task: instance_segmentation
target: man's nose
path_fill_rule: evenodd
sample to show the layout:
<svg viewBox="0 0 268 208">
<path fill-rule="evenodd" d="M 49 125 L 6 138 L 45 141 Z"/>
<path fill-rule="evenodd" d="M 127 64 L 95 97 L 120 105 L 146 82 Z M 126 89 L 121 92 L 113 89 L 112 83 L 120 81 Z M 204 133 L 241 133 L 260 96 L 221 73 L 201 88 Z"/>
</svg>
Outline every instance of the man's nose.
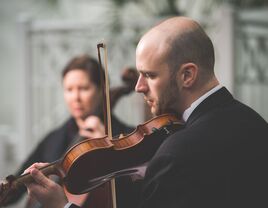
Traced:
<svg viewBox="0 0 268 208">
<path fill-rule="evenodd" d="M 141 75 L 143 74 L 140 74 L 137 82 L 135 87 L 135 91 L 139 93 L 146 93 L 148 90 L 147 80 Z"/>
</svg>

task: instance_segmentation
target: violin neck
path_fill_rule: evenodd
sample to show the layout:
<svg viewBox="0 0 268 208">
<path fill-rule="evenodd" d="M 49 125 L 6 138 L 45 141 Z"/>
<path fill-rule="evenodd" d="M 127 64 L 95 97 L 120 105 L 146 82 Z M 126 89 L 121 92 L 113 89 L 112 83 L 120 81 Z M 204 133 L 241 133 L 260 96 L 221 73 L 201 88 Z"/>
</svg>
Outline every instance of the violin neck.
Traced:
<svg viewBox="0 0 268 208">
<path fill-rule="evenodd" d="M 60 163 L 61 160 L 58 160 L 46 166 L 39 169 L 43 174 L 47 176 L 50 175 L 57 175 L 61 177 L 64 177 L 64 174 L 61 168 Z M 12 186 L 14 186 L 16 187 L 21 185 L 25 183 L 29 183 L 33 182 L 33 180 L 32 176 L 28 173 L 27 173 L 18 177 L 13 181 L 12 182 Z"/>
<path fill-rule="evenodd" d="M 5 206 L 6 203 L 8 203 L 9 199 L 15 194 L 17 189 L 22 186 L 26 183 L 30 183 L 33 182 L 33 179 L 29 173 L 26 173 L 17 177 L 16 177 L 12 175 L 7 176 L 5 179 L 0 181 L 0 207 Z M 61 167 L 61 160 L 58 160 L 40 169 L 40 170 L 43 174 L 47 176 L 48 175 L 55 174 L 61 177 L 64 177 L 64 172 Z"/>
</svg>

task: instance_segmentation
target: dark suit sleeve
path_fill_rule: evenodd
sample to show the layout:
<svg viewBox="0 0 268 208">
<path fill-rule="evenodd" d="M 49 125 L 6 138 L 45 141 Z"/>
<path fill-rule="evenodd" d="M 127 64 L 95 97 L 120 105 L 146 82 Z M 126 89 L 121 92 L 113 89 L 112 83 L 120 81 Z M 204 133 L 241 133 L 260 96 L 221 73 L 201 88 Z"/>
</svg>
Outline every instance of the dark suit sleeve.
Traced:
<svg viewBox="0 0 268 208">
<path fill-rule="evenodd" d="M 181 200 L 177 197 L 181 195 L 176 191 L 181 191 L 179 190 L 175 191 L 178 187 L 182 187 L 184 185 L 179 183 L 183 183 L 183 181 L 179 181 L 178 175 L 176 170 L 177 169 L 172 157 L 168 155 L 165 156 L 162 156 L 154 159 L 150 164 L 147 170 L 145 178 L 144 183 L 142 194 L 142 198 L 140 208 L 175 208 L 179 207 L 177 203 Z"/>
<path fill-rule="evenodd" d="M 149 163 L 143 183 L 141 198 L 140 208 L 179 208 L 189 208 L 198 207 L 192 199 L 196 199 L 200 198 L 198 189 L 196 189 L 195 183 L 192 183 L 192 179 L 196 177 L 195 173 L 197 173 L 196 168 L 199 168 L 200 166 L 194 162 L 192 158 L 187 149 L 188 143 L 182 142 L 178 139 L 182 135 L 176 136 L 175 134 L 170 137 L 163 143 Z"/>
</svg>

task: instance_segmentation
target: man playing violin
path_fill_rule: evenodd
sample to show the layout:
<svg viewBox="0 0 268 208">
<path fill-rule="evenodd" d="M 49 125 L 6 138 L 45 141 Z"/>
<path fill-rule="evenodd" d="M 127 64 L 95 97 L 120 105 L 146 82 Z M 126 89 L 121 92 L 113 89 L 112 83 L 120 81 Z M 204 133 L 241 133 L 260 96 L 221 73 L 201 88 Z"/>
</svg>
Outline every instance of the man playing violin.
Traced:
<svg viewBox="0 0 268 208">
<path fill-rule="evenodd" d="M 234 99 L 227 89 L 220 85 L 214 73 L 214 49 L 211 41 L 199 24 L 191 19 L 184 17 L 174 17 L 164 21 L 151 29 L 141 38 L 136 51 L 136 65 L 140 74 L 136 87 L 137 92 L 142 93 L 153 114 L 158 115 L 168 112 L 174 112 L 185 121 L 185 128 L 173 134 L 163 142 L 154 156 L 149 162 L 143 181 L 143 191 L 141 195 L 140 207 L 144 208 L 211 207 L 268 207 L 267 197 L 268 189 L 266 161 L 268 157 L 268 153 L 266 149 L 268 145 L 268 126 L 266 121 L 252 109 Z M 47 207 L 77 207 L 68 203 L 61 188 L 36 169 L 44 164 L 35 164 L 26 170 L 31 173 L 37 183 L 26 184 L 29 194 L 37 199 Z"/>
</svg>

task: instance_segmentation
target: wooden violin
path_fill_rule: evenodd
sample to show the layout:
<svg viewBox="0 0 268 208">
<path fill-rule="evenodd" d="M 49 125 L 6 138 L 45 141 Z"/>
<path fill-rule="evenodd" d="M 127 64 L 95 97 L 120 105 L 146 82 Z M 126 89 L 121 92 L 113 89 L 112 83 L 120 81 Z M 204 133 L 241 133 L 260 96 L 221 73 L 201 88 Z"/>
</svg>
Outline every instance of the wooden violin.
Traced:
<svg viewBox="0 0 268 208">
<path fill-rule="evenodd" d="M 80 194 L 88 192 L 113 179 L 121 176 L 134 174 L 138 171 L 137 167 L 143 165 L 150 160 L 166 137 L 167 137 L 179 129 L 183 128 L 183 123 L 178 120 L 176 116 L 170 114 L 166 114 L 154 118 L 143 124 L 138 126 L 131 134 L 114 139 L 106 137 L 93 139 L 88 139 L 77 144 L 70 148 L 64 156 L 59 160 L 52 163 L 47 166 L 40 169 L 43 174 L 48 175 L 56 174 L 61 178 L 67 189 L 71 193 L 76 194 Z M 27 173 L 16 178 L 13 176 L 9 176 L 0 184 L 0 207 L 4 205 L 8 196 L 14 192 L 17 187 L 33 181 L 31 175 Z"/>
</svg>

